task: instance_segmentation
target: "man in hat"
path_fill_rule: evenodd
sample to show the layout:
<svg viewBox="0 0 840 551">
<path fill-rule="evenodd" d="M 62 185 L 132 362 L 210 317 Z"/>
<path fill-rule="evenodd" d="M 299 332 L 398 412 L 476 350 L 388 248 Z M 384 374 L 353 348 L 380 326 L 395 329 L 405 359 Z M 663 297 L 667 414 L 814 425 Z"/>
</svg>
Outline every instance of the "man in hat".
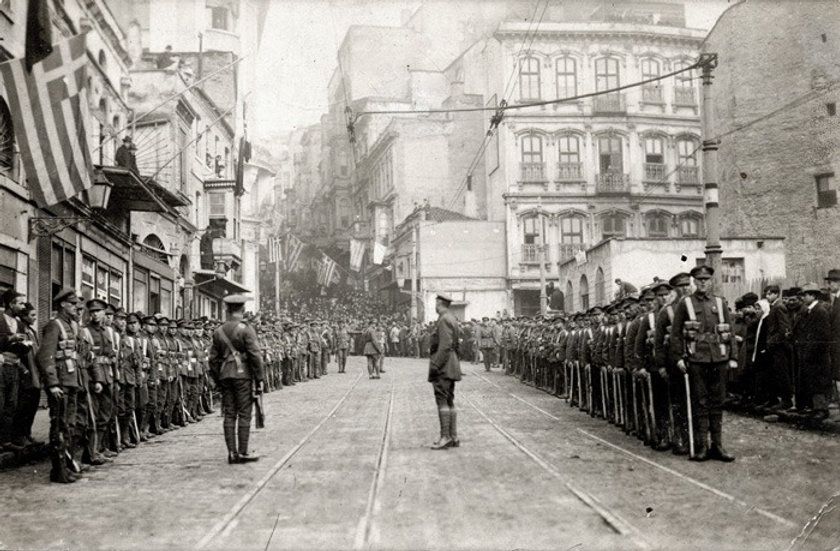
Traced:
<svg viewBox="0 0 840 551">
<path fill-rule="evenodd" d="M 336 332 L 336 347 L 337 353 L 338 373 L 345 373 L 347 357 L 349 346 L 350 337 L 344 320 L 339 320 Z"/>
<path fill-rule="evenodd" d="M 829 304 L 828 302 L 831 338 L 830 351 L 830 358 L 832 369 L 832 374 L 836 395 L 840 398 L 840 269 L 830 269 L 825 279 L 829 287 Z"/>
<path fill-rule="evenodd" d="M 436 298 L 436 304 L 435 309 L 439 316 L 435 332 L 432 337 L 430 348 L 431 355 L 429 367 L 428 380 L 433 386 L 440 422 L 440 438 L 432 445 L 432 449 L 444 449 L 450 447 L 458 447 L 460 443 L 457 434 L 457 413 L 454 402 L 455 383 L 461 380 L 461 372 L 459 358 L 460 329 L 458 321 L 449 310 L 452 299 L 445 295 L 439 294 Z"/>
<path fill-rule="evenodd" d="M 82 336 L 89 346 L 88 357 L 88 371 L 90 375 L 89 393 L 92 401 L 96 432 L 97 445 L 93 451 L 107 458 L 112 458 L 118 454 L 115 428 L 112 424 L 114 413 L 113 387 L 115 383 L 113 370 L 116 357 L 116 351 L 109 329 L 106 325 L 106 311 L 108 304 L 101 299 L 93 298 L 86 303 L 89 319 L 87 325 L 82 328 Z"/>
<path fill-rule="evenodd" d="M 24 342 L 31 343 L 26 354 L 21 357 L 17 402 L 17 408 L 14 416 L 12 444 L 19 446 L 41 445 L 44 443 L 33 440 L 31 433 L 32 426 L 39 406 L 41 387 L 41 381 L 35 359 L 40 345 L 36 321 L 37 312 L 34 306 L 26 302 L 19 314 L 20 329 L 26 338 Z"/>
<path fill-rule="evenodd" d="M 795 394 L 793 385 L 792 370 L 792 357 L 793 349 L 791 345 L 792 319 L 791 314 L 785 306 L 779 285 L 768 285 L 764 291 L 764 295 L 769 305 L 769 310 L 759 322 L 759 337 L 756 343 L 754 354 L 755 362 L 763 366 L 766 373 L 766 382 L 759 381 L 753 381 L 752 393 L 756 396 L 759 388 L 766 387 L 769 396 L 778 397 L 781 403 L 790 408 L 795 407 L 794 398 Z"/>
<path fill-rule="evenodd" d="M 222 392 L 223 427 L 229 463 L 240 463 L 258 461 L 258 456 L 249 453 L 249 444 L 250 426 L 253 408 L 252 392 L 262 393 L 264 376 L 262 362 L 256 336 L 254 330 L 244 322 L 245 304 L 250 298 L 244 295 L 228 295 L 224 300 L 227 308 L 228 320 L 214 331 L 212 344 L 209 355 L 209 361 L 211 376 Z"/>
<path fill-rule="evenodd" d="M 137 336 L 139 328 L 139 320 L 132 313 L 129 325 L 129 316 L 121 307 L 116 309 L 114 316 L 114 324 L 119 340 L 119 356 L 121 379 L 118 383 L 119 398 L 117 402 L 117 420 L 119 424 L 121 441 L 120 445 L 124 448 L 134 448 L 139 440 L 139 435 L 135 433 L 137 427 L 134 419 L 136 391 L 138 383 L 138 375 L 142 376 L 142 364 L 139 358 L 139 346 Z"/>
<path fill-rule="evenodd" d="M 492 366 L 493 358 L 493 350 L 495 347 L 495 343 L 492 329 L 489 325 L 489 317 L 483 317 L 482 321 L 475 334 L 477 340 L 482 354 L 485 371 L 490 371 Z"/>
<path fill-rule="evenodd" d="M 819 300 L 822 291 L 816 284 L 808 283 L 802 287 L 802 296 L 804 307 L 794 329 L 794 338 L 798 355 L 801 385 L 801 401 L 796 402 L 803 413 L 811 414 L 817 419 L 824 419 L 828 417 L 828 404 L 832 389 L 832 377 L 829 346 L 832 336 L 830 332 L 830 318 L 828 310 Z"/>
<path fill-rule="evenodd" d="M 689 375 L 692 399 L 696 447 L 692 460 L 701 461 L 712 459 L 728 462 L 735 460 L 723 447 L 722 430 L 723 405 L 726 395 L 726 370 L 737 368 L 737 351 L 732 334 L 728 308 L 724 299 L 712 294 L 712 277 L 715 270 L 705 265 L 693 268 L 690 273 L 695 282 L 696 290 L 693 294 L 680 300 L 675 310 L 670 340 L 672 358 L 680 372 Z M 706 442 L 711 433 L 711 448 Z"/>
<path fill-rule="evenodd" d="M 70 473 L 66 459 L 68 453 L 72 458 L 75 441 L 74 425 L 76 417 L 76 392 L 80 384 L 79 372 L 81 368 L 78 362 L 77 350 L 78 340 L 78 325 L 76 319 L 76 311 L 79 300 L 74 289 L 63 289 L 54 298 L 53 307 L 58 313 L 56 317 L 48 322 L 44 329 L 41 346 L 36 356 L 36 360 L 47 396 L 50 424 L 49 439 L 51 464 L 50 481 L 58 483 L 73 483 L 77 478 Z"/>
<path fill-rule="evenodd" d="M 2 355 L 0 367 L 0 448 L 10 451 L 22 450 L 22 446 L 12 443 L 14 418 L 18 405 L 18 392 L 21 360 L 28 354 L 31 349 L 18 317 L 26 302 L 25 296 L 12 288 L 3 293 L 0 297 L 4 310 L 0 318 L 0 351 Z"/>
<path fill-rule="evenodd" d="M 643 295 L 647 310 L 641 316 L 635 344 L 636 355 L 640 363 L 640 368 L 645 370 L 651 384 L 648 390 L 652 392 L 653 419 L 648 419 L 650 425 L 649 430 L 655 427 L 656 432 L 651 434 L 651 446 L 658 451 L 665 451 L 671 448 L 670 433 L 671 429 L 669 408 L 670 400 L 669 378 L 667 364 L 659 362 L 656 355 L 657 337 L 664 339 L 659 347 L 668 345 L 664 340 L 665 330 L 657 331 L 659 322 L 670 325 L 670 319 L 667 313 L 662 313 L 667 306 L 673 286 L 660 277 Z M 651 301 L 650 294 L 654 295 Z"/>
</svg>

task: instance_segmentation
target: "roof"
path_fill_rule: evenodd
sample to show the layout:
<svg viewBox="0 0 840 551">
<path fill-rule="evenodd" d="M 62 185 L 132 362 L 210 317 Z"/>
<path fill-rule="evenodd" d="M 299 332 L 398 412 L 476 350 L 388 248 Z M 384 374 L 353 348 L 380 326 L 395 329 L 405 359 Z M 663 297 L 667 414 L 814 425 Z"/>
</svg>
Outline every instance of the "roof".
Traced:
<svg viewBox="0 0 840 551">
<path fill-rule="evenodd" d="M 427 208 L 428 216 L 428 220 L 438 222 L 457 221 L 478 220 L 473 218 L 458 212 L 438 207 L 431 206 Z"/>
</svg>

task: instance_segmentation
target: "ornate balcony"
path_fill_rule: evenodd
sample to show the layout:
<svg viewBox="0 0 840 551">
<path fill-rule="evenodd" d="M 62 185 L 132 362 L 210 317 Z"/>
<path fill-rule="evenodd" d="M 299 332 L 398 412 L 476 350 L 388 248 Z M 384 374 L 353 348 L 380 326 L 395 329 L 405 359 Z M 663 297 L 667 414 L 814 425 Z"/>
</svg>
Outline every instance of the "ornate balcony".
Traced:
<svg viewBox="0 0 840 551">
<path fill-rule="evenodd" d="M 694 87 L 690 86 L 679 86 L 674 88 L 674 105 L 676 106 L 697 107 L 696 91 Z"/>
<path fill-rule="evenodd" d="M 701 184 L 699 174 L 699 166 L 679 166 L 677 172 L 677 186 L 694 186 L 699 187 Z"/>
<path fill-rule="evenodd" d="M 621 93 L 611 93 L 606 95 L 595 96 L 593 99 L 593 114 L 599 115 L 626 114 L 626 107 L 625 94 Z"/>
<path fill-rule="evenodd" d="M 545 163 L 520 163 L 520 182 L 525 183 L 544 183 L 548 181 L 545 175 Z"/>
<path fill-rule="evenodd" d="M 540 260 L 540 253 L 541 249 L 545 248 L 545 256 L 544 261 L 549 263 L 549 250 L 547 246 L 538 244 L 522 244 L 522 256 L 521 263 L 539 264 Z"/>
<path fill-rule="evenodd" d="M 596 175 L 596 193 L 629 193 L 630 189 L 630 180 L 629 175 L 621 172 L 609 171 Z"/>
<path fill-rule="evenodd" d="M 557 180 L 560 182 L 580 182 L 584 180 L 582 163 L 558 163 L 558 173 Z"/>
<path fill-rule="evenodd" d="M 558 258 L 560 263 L 562 263 L 575 258 L 575 254 L 580 250 L 586 250 L 588 247 L 588 245 L 581 243 L 561 243 L 559 246 Z"/>
<path fill-rule="evenodd" d="M 241 241 L 229 238 L 215 238 L 212 242 L 213 262 L 223 261 L 230 266 L 237 266 L 241 264 L 242 250 Z"/>
<path fill-rule="evenodd" d="M 658 163 L 644 163 L 644 182 L 656 184 L 667 183 L 665 179 L 666 177 L 666 168 L 664 164 Z"/>
<path fill-rule="evenodd" d="M 645 103 L 660 104 L 664 103 L 663 96 L 663 90 L 661 86 L 650 85 L 642 86 L 642 101 Z"/>
</svg>

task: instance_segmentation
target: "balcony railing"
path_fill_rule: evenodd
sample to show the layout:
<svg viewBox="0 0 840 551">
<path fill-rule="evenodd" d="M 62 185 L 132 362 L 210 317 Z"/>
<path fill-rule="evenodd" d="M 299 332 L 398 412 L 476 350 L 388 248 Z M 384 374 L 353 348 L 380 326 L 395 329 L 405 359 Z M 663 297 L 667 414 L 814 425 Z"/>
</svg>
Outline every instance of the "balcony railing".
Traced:
<svg viewBox="0 0 840 551">
<path fill-rule="evenodd" d="M 626 107 L 625 94 L 621 93 L 611 93 L 606 95 L 595 96 L 593 99 L 593 114 L 626 114 Z"/>
<path fill-rule="evenodd" d="M 692 185 L 696 186 L 700 184 L 699 175 L 699 167 L 695 166 L 679 166 L 677 173 L 677 183 L 680 185 Z"/>
<path fill-rule="evenodd" d="M 521 163 L 520 168 L 520 181 L 524 183 L 542 183 L 547 181 L 545 174 L 545 167 L 544 163 Z"/>
<path fill-rule="evenodd" d="M 580 250 L 585 250 L 587 247 L 587 245 L 583 243 L 563 243 L 559 245 L 559 262 L 562 263 L 569 260 L 574 259 L 576 253 Z"/>
<path fill-rule="evenodd" d="M 696 107 L 697 103 L 696 96 L 696 92 L 694 87 L 686 86 L 679 86 L 674 89 L 674 105 Z"/>
<path fill-rule="evenodd" d="M 660 183 L 664 184 L 667 183 L 666 178 L 666 168 L 664 164 L 658 163 L 644 163 L 644 182 L 657 184 Z"/>
<path fill-rule="evenodd" d="M 663 92 L 661 86 L 653 86 L 650 85 L 642 87 L 642 101 L 646 103 L 652 103 L 659 104 L 664 103 L 663 98 Z"/>
<path fill-rule="evenodd" d="M 584 180 L 582 163 L 558 163 L 558 175 L 557 180 L 561 182 L 579 182 Z"/>
<path fill-rule="evenodd" d="M 630 189 L 630 180 L 629 175 L 621 172 L 610 171 L 602 173 L 596 175 L 596 192 L 601 193 L 628 193 Z"/>
<path fill-rule="evenodd" d="M 240 241 L 229 238 L 214 238 L 212 244 L 212 249 L 214 260 L 222 260 L 239 264 L 241 263 L 242 249 Z"/>
<path fill-rule="evenodd" d="M 547 246 L 538 244 L 522 244 L 522 263 L 533 263 L 537 264 L 540 262 L 541 250 L 545 248 L 545 256 L 544 261 L 549 263 L 549 250 Z"/>
</svg>

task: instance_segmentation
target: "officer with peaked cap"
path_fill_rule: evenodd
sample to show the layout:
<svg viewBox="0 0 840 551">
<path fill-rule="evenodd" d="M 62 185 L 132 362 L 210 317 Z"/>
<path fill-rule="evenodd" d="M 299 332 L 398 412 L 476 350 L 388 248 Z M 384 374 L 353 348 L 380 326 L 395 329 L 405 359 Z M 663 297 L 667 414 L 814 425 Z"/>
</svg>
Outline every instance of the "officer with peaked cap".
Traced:
<svg viewBox="0 0 840 551">
<path fill-rule="evenodd" d="M 459 348 L 460 330 L 458 321 L 449 310 L 452 299 L 445 295 L 438 294 L 436 298 L 436 310 L 439 315 L 435 332 L 432 336 L 430 350 L 431 354 L 429 368 L 428 381 L 432 383 L 439 415 L 440 427 L 440 439 L 432 445 L 432 449 L 444 449 L 448 447 L 458 447 L 460 443 L 457 434 L 457 413 L 454 402 L 455 383 L 461 380 L 461 372 L 459 358 Z"/>
<path fill-rule="evenodd" d="M 736 459 L 723 448 L 722 433 L 723 403 L 726 396 L 727 369 L 737 369 L 737 351 L 730 323 L 729 312 L 725 299 L 712 294 L 712 278 L 714 270 L 707 266 L 697 266 L 689 272 L 697 288 L 693 294 L 682 299 L 676 306 L 670 339 L 672 359 L 681 373 L 689 375 L 696 451 L 692 459 L 699 462 L 714 458 L 728 463 Z M 709 432 L 711 436 L 711 447 L 706 443 Z"/>
<path fill-rule="evenodd" d="M 255 386 L 257 394 L 263 391 L 263 367 L 259 348 L 254 330 L 243 321 L 245 304 L 250 298 L 244 295 L 230 295 L 224 299 L 227 308 L 228 320 L 214 331 L 209 360 L 211 376 L 222 394 L 223 425 L 229 463 L 244 463 L 258 460 L 258 456 L 248 452 L 251 417 L 253 409 L 252 393 Z"/>
</svg>

